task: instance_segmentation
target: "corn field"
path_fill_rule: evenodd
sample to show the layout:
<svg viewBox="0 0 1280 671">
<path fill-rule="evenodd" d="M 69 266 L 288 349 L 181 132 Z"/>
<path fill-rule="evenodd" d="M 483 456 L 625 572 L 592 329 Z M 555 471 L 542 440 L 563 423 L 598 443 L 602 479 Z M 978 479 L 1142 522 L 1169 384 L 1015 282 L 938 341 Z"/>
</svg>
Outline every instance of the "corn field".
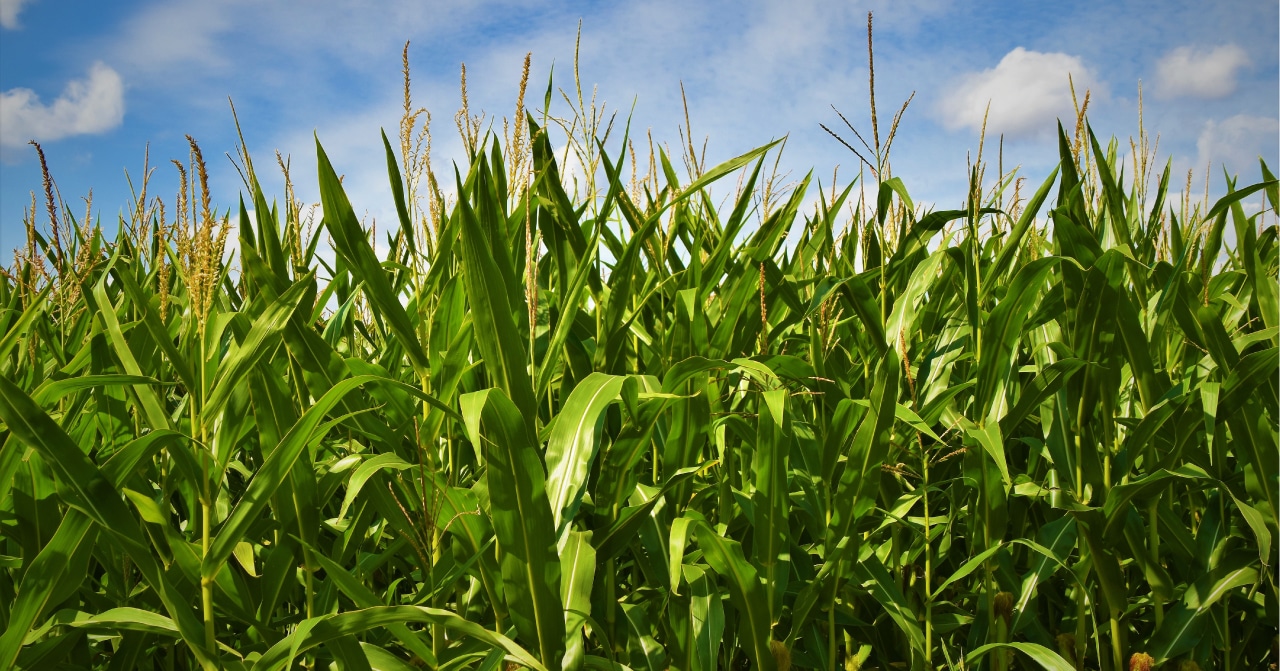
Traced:
<svg viewBox="0 0 1280 671">
<path fill-rule="evenodd" d="M 923 211 L 878 153 L 853 183 L 811 187 L 812 174 L 783 189 L 767 170 L 777 142 L 713 167 L 658 145 L 646 171 L 636 169 L 635 147 L 583 103 L 575 152 L 597 171 L 582 189 L 567 188 L 546 128 L 556 120 L 519 110 L 509 134 L 481 134 L 481 119 L 459 113 L 469 159 L 449 175 L 432 172 L 407 101 L 399 149 L 382 136 L 397 222 L 379 232 L 362 223 L 317 139 L 319 212 L 305 208 L 287 185 L 284 202 L 269 202 L 246 150 L 240 153 L 246 189 L 236 207 L 216 209 L 196 141 L 169 206 L 143 191 L 111 235 L 55 198 L 46 174 L 47 207 L 28 211 L 27 240 L 0 285 L 0 669 L 476 669 L 706 671 L 717 669 L 1275 669 L 1277 640 L 1278 334 L 1277 182 L 1263 162 L 1264 181 L 1196 203 L 1143 155 L 1131 167 L 1086 125 L 1059 131 L 1060 166 L 1024 193 L 1012 172 L 986 185 L 979 158 L 964 209 Z M 1270 206 L 1247 216 L 1245 198 Z"/>
</svg>

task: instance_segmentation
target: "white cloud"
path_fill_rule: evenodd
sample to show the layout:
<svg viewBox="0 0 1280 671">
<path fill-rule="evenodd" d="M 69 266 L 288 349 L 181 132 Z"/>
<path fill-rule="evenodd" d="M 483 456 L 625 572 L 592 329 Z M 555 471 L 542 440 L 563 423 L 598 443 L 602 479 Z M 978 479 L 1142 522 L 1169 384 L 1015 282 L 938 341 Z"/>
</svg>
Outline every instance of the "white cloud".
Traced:
<svg viewBox="0 0 1280 671">
<path fill-rule="evenodd" d="M 6 29 L 13 30 L 19 28 L 18 16 L 24 4 L 30 2 L 30 0 L 0 0 L 0 26 Z"/>
<path fill-rule="evenodd" d="M 988 133 L 1003 133 L 1009 136 L 1039 135 L 1052 132 L 1055 119 L 1074 118 L 1069 76 L 1073 79 L 1078 96 L 1083 99 L 1085 89 L 1093 89 L 1095 97 L 1101 91 L 1093 73 L 1078 57 L 1063 53 L 1042 53 L 1018 47 L 1005 55 L 995 68 L 967 74 L 944 97 L 937 109 L 943 125 L 950 129 L 966 128 L 980 130 L 989 104 Z"/>
<path fill-rule="evenodd" d="M 173 2 L 150 6 L 129 17 L 124 24 L 124 34 L 115 38 L 106 51 L 113 59 L 131 73 L 161 71 L 167 74 L 184 69 L 191 74 L 203 74 L 204 70 L 226 65 L 232 54 L 215 39 L 220 33 L 229 29 L 231 25 L 228 15 L 239 9 L 227 3 L 205 2 Z M 245 28 L 259 27 L 259 22 L 246 17 Z"/>
<path fill-rule="evenodd" d="M 1231 174 L 1254 175 L 1258 172 L 1258 157 L 1262 156 L 1272 166 L 1276 165 L 1276 154 L 1280 140 L 1280 119 L 1239 114 L 1218 122 L 1211 120 L 1206 122 L 1197 140 L 1198 166 L 1201 171 L 1206 164 L 1212 163 L 1211 173 L 1216 176 L 1221 175 L 1223 165 Z"/>
<path fill-rule="evenodd" d="M 1236 76 L 1239 69 L 1250 64 L 1250 60 L 1243 48 L 1233 44 L 1228 44 L 1209 49 L 1199 49 L 1187 46 L 1175 48 L 1164 55 L 1157 65 L 1155 92 L 1158 98 L 1165 99 L 1180 97 L 1209 98 L 1220 98 L 1231 94 L 1237 88 Z"/>
<path fill-rule="evenodd" d="M 18 146 L 30 140 L 54 140 L 73 135 L 102 133 L 119 125 L 124 115 L 123 81 L 116 71 L 101 62 L 95 62 L 91 68 L 86 79 L 70 81 L 60 96 L 50 105 L 43 104 L 34 91 L 24 88 L 15 88 L 0 93 L 0 146 Z"/>
</svg>

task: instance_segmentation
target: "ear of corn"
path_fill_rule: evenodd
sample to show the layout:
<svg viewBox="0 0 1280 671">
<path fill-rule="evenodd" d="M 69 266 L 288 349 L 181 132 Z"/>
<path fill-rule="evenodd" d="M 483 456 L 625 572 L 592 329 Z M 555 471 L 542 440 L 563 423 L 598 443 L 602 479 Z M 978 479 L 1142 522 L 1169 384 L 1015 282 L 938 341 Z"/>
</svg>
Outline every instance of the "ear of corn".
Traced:
<svg viewBox="0 0 1280 671">
<path fill-rule="evenodd" d="M 1062 162 L 1026 202 L 1005 203 L 1008 175 L 986 193 L 978 165 L 965 209 L 918 213 L 902 179 L 885 175 L 866 203 L 832 186 L 807 213 L 808 175 L 782 197 L 762 173 L 771 144 L 711 168 L 682 147 L 691 178 L 683 184 L 664 147 L 653 150 L 649 172 L 624 175 L 625 150 L 602 131 L 578 148 L 601 168 L 571 196 L 542 122 L 527 114 L 508 148 L 471 127 L 470 163 L 455 172 L 456 195 L 446 203 L 425 160 L 383 142 L 399 225 L 382 244 L 357 219 L 336 171 L 317 141 L 323 231 L 308 226 L 297 203 L 275 208 L 249 171 L 253 224 L 241 203 L 235 268 L 223 260 L 230 215 L 211 210 L 197 146 L 181 174 L 177 222 L 143 203 L 113 241 L 48 198 L 53 232 L 42 235 L 29 212 L 30 243 L 0 283 L 0 668 L 468 668 L 595 669 L 1122 668 L 1125 662 L 1255 670 L 1275 663 L 1278 457 L 1277 184 L 1264 162 L 1264 181 L 1197 205 L 1170 201 L 1168 167 L 1148 194 L 1145 174 L 1125 178 L 1114 141 L 1105 147 L 1083 121 L 1074 141 L 1059 129 Z M 719 206 L 710 194 L 737 173 L 740 191 Z M 1270 208 L 1249 216 L 1243 202 L 1264 196 Z M 322 235 L 332 240 L 333 263 L 315 251 Z"/>
</svg>

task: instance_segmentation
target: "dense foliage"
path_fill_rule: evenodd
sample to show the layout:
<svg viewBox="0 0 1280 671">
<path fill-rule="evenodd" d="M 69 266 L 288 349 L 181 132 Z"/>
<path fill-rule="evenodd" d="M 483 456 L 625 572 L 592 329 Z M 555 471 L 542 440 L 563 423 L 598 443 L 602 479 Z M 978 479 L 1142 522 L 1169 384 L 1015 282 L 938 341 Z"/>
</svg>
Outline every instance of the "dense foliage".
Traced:
<svg viewBox="0 0 1280 671">
<path fill-rule="evenodd" d="M 1025 202 L 1008 174 L 984 190 L 979 160 L 967 209 L 920 212 L 901 180 L 870 169 L 863 190 L 779 189 L 765 175 L 770 145 L 711 169 L 687 152 L 685 184 L 660 147 L 647 174 L 624 178 L 628 144 L 589 134 L 573 147 L 600 169 L 584 190 L 565 189 L 547 134 L 531 114 L 506 144 L 471 133 L 470 156 L 447 200 L 404 132 L 401 154 L 384 144 L 399 224 L 381 239 L 360 222 L 318 143 L 322 226 L 311 229 L 290 190 L 282 208 L 268 203 L 245 153 L 247 206 L 225 217 L 212 210 L 196 143 L 170 216 L 144 193 L 112 239 L 49 197 L 49 229 L 26 221 L 31 241 L 0 285 L 0 668 L 336 668 L 727 669 L 1128 668 L 1263 668 L 1273 663 L 1277 629 L 1277 183 L 1263 164 L 1266 181 L 1201 204 L 1169 198 L 1169 169 L 1148 188 L 1147 157 L 1132 172 L 1085 127 L 1060 134 L 1061 164 Z M 736 194 L 718 207 L 708 188 L 737 178 Z M 1241 201 L 1256 192 L 1271 208 L 1248 217 Z M 228 236 L 239 238 L 233 264 L 223 262 Z"/>
</svg>

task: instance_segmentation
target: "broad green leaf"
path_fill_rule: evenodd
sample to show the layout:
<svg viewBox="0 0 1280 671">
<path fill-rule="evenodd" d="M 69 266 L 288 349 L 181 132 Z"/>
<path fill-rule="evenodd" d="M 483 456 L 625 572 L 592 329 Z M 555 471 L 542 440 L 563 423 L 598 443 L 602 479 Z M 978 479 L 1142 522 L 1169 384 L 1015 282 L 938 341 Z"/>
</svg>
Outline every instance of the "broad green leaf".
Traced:
<svg viewBox="0 0 1280 671">
<path fill-rule="evenodd" d="M 406 462 L 397 455 L 389 453 L 376 455 L 360 463 L 348 481 L 338 516 L 339 521 L 344 519 L 351 505 L 359 495 L 365 484 L 379 471 L 385 469 L 403 470 L 413 468 L 413 465 Z"/>
<path fill-rule="evenodd" d="M 26 335 L 30 327 L 52 304 L 48 299 L 50 293 L 53 289 L 54 285 L 50 283 L 34 295 L 30 296 L 27 306 L 16 321 L 9 324 L 7 329 L 0 341 L 0 361 L 8 362 L 10 354 L 20 339 Z M 10 375 L 10 371 L 6 369 L 3 374 Z"/>
<path fill-rule="evenodd" d="M 342 592 L 355 603 L 358 608 L 366 609 L 379 607 L 383 605 L 381 601 L 373 591 L 351 575 L 344 567 L 321 553 L 315 552 L 315 559 L 324 569 L 328 578 L 333 581 Z M 388 629 L 403 646 L 428 663 L 435 663 L 435 658 L 431 648 L 403 623 L 387 624 Z"/>
<path fill-rule="evenodd" d="M 1001 544 L 996 544 L 971 558 L 967 561 L 956 571 L 939 585 L 935 590 L 931 598 L 936 600 L 948 586 L 966 577 L 981 566 L 1004 546 Z"/>
<path fill-rule="evenodd" d="M 510 613 L 522 640 L 532 643 L 544 663 L 556 669 L 564 655 L 565 623 L 560 593 L 561 573 L 556 551 L 555 527 L 547 495 L 544 471 L 532 436 L 518 409 L 499 388 L 463 395 L 461 403 L 470 439 L 482 446 L 486 464 L 492 517 L 498 541 L 503 578 Z"/>
<path fill-rule="evenodd" d="M 130 346 L 124 336 L 113 306 L 106 294 L 104 280 L 93 286 L 91 291 L 84 293 L 85 298 L 101 321 L 116 354 L 126 374 L 136 377 L 145 377 Z M 142 405 L 142 409 L 147 421 L 153 429 L 170 429 L 170 419 L 163 409 L 159 399 L 149 387 L 134 387 Z"/>
<path fill-rule="evenodd" d="M 1196 610 L 1188 608 L 1179 602 L 1173 608 L 1166 612 L 1161 626 L 1157 628 L 1147 643 L 1145 651 L 1156 659 L 1157 663 L 1173 658 L 1190 650 L 1198 644 L 1205 631 L 1205 620 Z"/>
<path fill-rule="evenodd" d="M 326 415 L 347 394 L 365 384 L 380 384 L 389 385 L 408 393 L 424 401 L 439 411 L 456 418 L 455 412 L 437 400 L 412 386 L 377 376 L 363 375 L 346 379 L 336 385 L 305 412 L 267 457 L 248 485 L 244 493 L 220 528 L 202 562 L 201 575 L 210 579 L 216 575 L 250 526 L 269 502 L 271 497 L 292 469 L 294 463 L 308 445 L 322 437 L 314 435 Z"/>
<path fill-rule="evenodd" d="M 1041 645 L 1033 643 L 1010 642 L 1012 643 L 994 643 L 986 644 L 974 649 L 965 656 L 966 663 L 975 663 L 984 655 L 994 650 L 1003 649 L 1013 649 L 1025 655 L 1047 671 L 1075 671 L 1075 667 L 1057 653 Z"/>
<path fill-rule="evenodd" d="M 184 640 L 202 663 L 212 661 L 212 653 L 205 648 L 203 628 L 192 609 L 177 594 L 155 560 L 148 543 L 118 492 L 64 431 L 21 390 L 5 377 L 0 376 L 0 419 L 27 444 L 38 451 L 57 471 L 75 498 L 66 502 L 87 516 L 104 531 L 112 535 L 129 556 L 177 624 Z"/>
<path fill-rule="evenodd" d="M 746 560 L 739 543 L 722 537 L 704 523 L 696 523 L 694 529 L 699 544 L 709 565 L 727 583 L 731 601 L 737 611 L 740 624 L 739 637 L 754 668 L 770 671 L 776 668 L 769 644 L 772 639 L 769 615 L 757 572 Z"/>
<path fill-rule="evenodd" d="M 1006 415 L 999 420 L 1000 429 L 1003 434 L 1010 434 L 1030 415 L 1042 405 L 1046 399 L 1055 394 L 1071 376 L 1084 366 L 1085 362 L 1078 359 L 1070 358 L 1057 361 L 1038 373 L 1036 377 L 1023 388 L 1016 404 Z"/>
<path fill-rule="evenodd" d="M 394 334 L 416 371 L 423 376 L 430 366 L 427 357 L 405 310 L 367 240 L 339 178 L 316 136 L 316 146 L 319 189 L 325 226 L 332 237 L 334 249 L 349 265 L 356 277 L 364 286 L 364 293 Z"/>
<path fill-rule="evenodd" d="M 915 268 L 905 291 L 895 298 L 892 313 L 886 326 L 886 334 L 890 341 L 890 345 L 897 348 L 900 341 L 909 342 L 913 337 L 917 312 L 923 303 L 922 299 L 926 291 L 930 289 L 938 278 L 940 267 L 948 258 L 945 250 L 939 250 L 929 255 L 927 259 Z"/>
<path fill-rule="evenodd" d="M 274 671 L 283 667 L 292 654 L 300 654 L 334 639 L 396 624 L 418 623 L 423 624 L 439 624 L 450 630 L 489 646 L 501 649 L 509 661 L 536 671 L 548 671 L 546 667 L 523 648 L 501 634 L 488 630 L 449 611 L 419 606 L 380 606 L 323 616 L 315 619 L 307 631 L 298 631 L 274 644 L 253 664 L 252 671 Z"/>
<path fill-rule="evenodd" d="M 564 403 L 548 438 L 545 455 L 547 468 L 546 492 L 561 551 L 566 538 L 566 530 L 576 514 L 586 482 L 600 445 L 596 432 L 601 415 L 610 403 L 617 399 L 625 378 L 593 373 L 577 385 Z"/>
<path fill-rule="evenodd" d="M 591 614 L 591 594 L 596 572 L 596 553 L 590 542 L 591 532 L 570 532 L 568 541 L 560 555 L 561 599 L 565 609 L 565 625 L 566 635 L 564 659 L 561 666 L 566 670 L 581 669 L 585 661 L 586 644 L 583 629 L 586 617 Z"/>
<path fill-rule="evenodd" d="M 240 342 L 232 346 L 226 357 L 220 361 L 212 392 L 204 405 L 203 412 L 210 417 L 219 416 L 234 389 L 243 388 L 245 375 L 262 357 L 270 353 L 279 341 L 281 333 L 299 306 L 299 302 L 312 283 L 309 276 L 297 282 L 267 306 L 255 321 L 248 335 Z"/>
<path fill-rule="evenodd" d="M 1107 519 L 1106 525 L 1103 530 L 1103 535 L 1109 538 L 1128 512 L 1127 504 L 1145 495 L 1154 490 L 1158 492 L 1167 485 L 1169 479 L 1174 478 L 1195 481 L 1211 480 L 1210 476 L 1199 467 L 1193 464 L 1186 464 L 1173 470 L 1161 469 L 1136 480 L 1112 488 L 1108 493 L 1103 509 Z"/>
<path fill-rule="evenodd" d="M 899 373 L 901 369 L 898 357 L 894 350 L 888 349 L 876 368 L 875 382 L 871 398 L 871 407 L 855 434 L 846 465 L 833 501 L 830 524 L 826 536 L 826 548 L 834 548 L 842 539 L 850 537 L 853 524 L 874 507 L 881 467 L 887 457 L 895 413 Z"/>
<path fill-rule="evenodd" d="M 914 652 L 923 656 L 925 641 L 923 632 L 905 596 L 884 566 L 873 555 L 855 563 L 854 571 L 864 586 L 882 606 L 889 616 L 902 631 Z"/>
<path fill-rule="evenodd" d="M 1055 256 L 1033 261 L 1019 269 L 1005 293 L 1004 297 L 991 313 L 982 331 L 982 341 L 976 378 L 975 401 L 978 416 L 996 422 L 1004 413 L 1002 407 L 1004 390 L 1011 371 L 1011 364 L 1022 335 L 1022 326 L 1042 293 L 1045 280 L 1061 259 Z"/>
<path fill-rule="evenodd" d="M 790 555 L 790 529 L 788 521 L 788 511 L 791 506 L 787 476 L 791 444 L 790 438 L 785 431 L 789 395 L 786 390 L 771 390 L 762 395 L 757 424 L 757 441 L 752 468 L 755 478 L 755 491 L 752 498 L 756 509 L 753 562 L 763 581 L 771 625 L 779 620 L 791 566 Z"/>
</svg>

